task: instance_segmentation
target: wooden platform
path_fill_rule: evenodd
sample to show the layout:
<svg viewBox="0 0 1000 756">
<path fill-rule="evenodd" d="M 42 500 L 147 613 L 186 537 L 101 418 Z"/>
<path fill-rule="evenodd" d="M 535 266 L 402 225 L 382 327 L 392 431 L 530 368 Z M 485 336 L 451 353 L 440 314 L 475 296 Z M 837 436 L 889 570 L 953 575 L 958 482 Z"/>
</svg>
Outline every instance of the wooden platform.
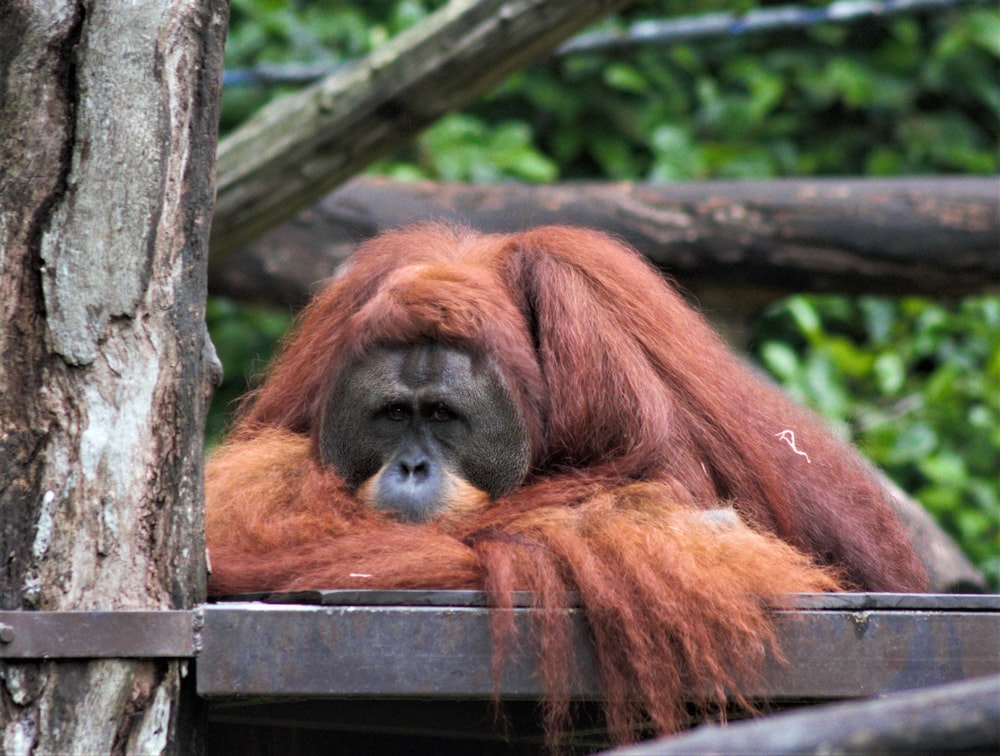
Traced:
<svg viewBox="0 0 1000 756">
<path fill-rule="evenodd" d="M 218 603 L 206 607 L 202 650 L 198 658 L 198 691 L 208 699 L 234 696 L 352 698 L 361 697 L 490 698 L 494 691 L 489 615 L 481 593 L 461 591 L 320 591 L 294 594 L 274 594 L 265 602 Z M 743 691 L 753 697 L 776 699 L 825 699 L 867 696 L 1000 672 L 1000 596 L 865 594 L 830 594 L 799 597 L 798 610 L 777 612 L 785 664 L 770 663 L 761 690 Z M 513 649 L 498 690 L 503 699 L 532 699 L 541 695 L 526 607 L 515 611 L 524 643 Z M 572 694 L 579 699 L 596 699 L 601 696 L 583 619 L 575 608 L 576 622 L 580 668 Z"/>
<path fill-rule="evenodd" d="M 533 711 L 540 692 L 528 626 L 530 608 L 516 609 L 523 644 L 512 651 L 498 688 L 510 727 L 499 735 L 489 701 L 494 689 L 488 612 L 482 594 L 471 592 L 399 591 L 395 592 L 320 591 L 259 597 L 267 601 L 220 603 L 205 607 L 204 648 L 198 660 L 198 690 L 210 703 L 210 718 L 217 738 L 264 737 L 291 727 L 316 734 L 319 751 L 333 743 L 348 744 L 347 750 L 388 743 L 390 750 L 424 742 L 432 751 L 461 753 L 464 747 L 480 753 L 532 752 L 540 742 Z M 1000 673 L 1000 596 L 831 594 L 797 597 L 797 610 L 777 612 L 785 664 L 770 662 L 761 688 L 743 692 L 774 707 L 871 696 Z M 577 615 L 579 671 L 572 694 L 583 703 L 601 698 L 585 627 L 577 609 L 567 610 Z M 607 744 L 595 718 L 595 730 L 575 741 L 582 753 Z M 583 704 L 578 721 L 587 722 L 599 707 Z"/>
<path fill-rule="evenodd" d="M 0 612 L 0 658 L 193 657 L 199 694 L 208 704 L 210 731 L 218 738 L 248 737 L 264 725 L 281 731 L 334 731 L 383 742 L 424 737 L 452 743 L 483 739 L 477 751 L 486 753 L 489 741 L 510 749 L 512 741 L 499 741 L 491 701 L 496 688 L 514 726 L 530 718 L 541 691 L 535 668 L 536 651 L 530 635 L 530 596 L 518 596 L 516 618 L 523 643 L 512 649 L 498 686 L 494 688 L 489 610 L 482 593 L 470 591 L 314 591 L 291 594 L 256 595 L 207 605 L 188 612 Z M 775 612 L 786 664 L 770 661 L 760 687 L 741 692 L 776 706 L 872 696 L 1000 673 L 1000 595 L 825 594 L 796 596 L 796 609 Z M 585 624 L 578 608 L 567 609 L 575 618 L 579 667 L 572 689 L 584 718 L 601 697 Z"/>
</svg>

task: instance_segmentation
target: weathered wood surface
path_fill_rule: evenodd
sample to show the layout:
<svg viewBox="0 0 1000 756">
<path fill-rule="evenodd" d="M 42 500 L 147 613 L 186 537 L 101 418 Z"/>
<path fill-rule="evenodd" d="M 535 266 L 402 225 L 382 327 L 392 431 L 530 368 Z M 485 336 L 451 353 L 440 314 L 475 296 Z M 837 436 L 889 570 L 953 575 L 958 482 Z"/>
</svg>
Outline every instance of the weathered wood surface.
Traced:
<svg viewBox="0 0 1000 756">
<path fill-rule="evenodd" d="M 222 258 L 313 203 L 378 158 L 407 143 L 419 131 L 445 113 L 461 107 L 490 90 L 507 75 L 541 57 L 577 31 L 625 4 L 627 0 L 453 0 L 420 24 L 403 33 L 352 66 L 305 89 L 270 103 L 219 144 L 218 200 L 212 232 L 212 258 Z"/>
<path fill-rule="evenodd" d="M 534 671 L 537 650 L 531 638 L 530 608 L 515 609 L 521 641 L 511 646 L 498 689 L 510 728 L 498 727 L 489 702 L 494 692 L 489 618 L 482 594 L 472 591 L 314 591 L 273 596 L 273 600 L 314 601 L 316 606 L 224 602 L 206 607 L 203 651 L 199 661 L 199 690 L 209 698 L 209 738 L 221 750 L 237 743 L 286 742 L 293 736 L 313 745 L 316 753 L 349 753 L 376 748 L 408 748 L 422 742 L 429 751 L 445 753 L 541 753 L 535 707 L 540 688 Z M 759 686 L 741 691 L 752 696 L 768 694 L 772 705 L 878 695 L 1000 673 L 1000 597 L 878 594 L 829 594 L 798 597 L 796 610 L 779 613 L 778 629 L 787 664 L 770 663 Z M 583 621 L 577 614 L 574 631 L 579 646 L 571 693 L 583 707 L 577 735 L 593 752 L 609 743 L 588 703 L 600 698 L 599 683 Z M 530 595 L 518 598 L 518 607 L 530 607 Z"/>
<path fill-rule="evenodd" d="M 620 236 L 693 291 L 709 310 L 718 305 L 749 310 L 783 294 L 802 291 L 950 296 L 1000 290 L 1000 180 L 995 178 L 802 179 L 662 185 L 583 183 L 536 186 L 516 184 L 480 185 L 405 184 L 365 176 L 355 179 L 288 223 L 278 227 L 230 258 L 212 262 L 210 289 L 242 300 L 300 306 L 360 241 L 388 228 L 431 219 L 459 223 L 487 232 L 508 232 L 542 224 L 567 223 L 603 229 Z"/>
<path fill-rule="evenodd" d="M 531 712 L 541 692 L 536 672 L 537 652 L 531 631 L 532 595 L 514 595 L 515 617 L 522 641 L 511 648 L 498 686 L 494 688 L 490 623 L 486 595 L 477 591 L 384 591 L 338 590 L 257 595 L 258 601 L 221 602 L 186 611 L 48 612 L 0 612 L 0 658 L 109 658 L 119 655 L 198 658 L 198 691 L 209 700 L 209 737 L 219 751 L 287 743 L 292 731 L 324 753 L 353 753 L 366 748 L 349 734 L 364 733 L 370 747 L 413 746 L 406 738 L 429 738 L 447 753 L 463 753 L 463 746 L 485 753 L 518 742 L 529 752 L 539 730 Z M 832 745 L 859 754 L 875 746 L 907 750 L 914 743 L 992 744 L 1000 708 L 1000 697 L 990 695 L 1000 682 L 1000 595 L 848 594 L 797 595 L 776 617 L 784 662 L 770 661 L 761 680 L 740 690 L 750 698 L 767 697 L 772 707 L 808 701 L 871 697 L 915 689 L 914 695 L 738 725 L 728 730 L 707 728 L 648 746 L 635 746 L 635 753 L 740 752 L 784 753 L 822 751 Z M 602 694 L 583 617 L 571 607 L 578 654 L 570 692 L 578 702 L 598 701 Z M 515 725 L 510 731 L 497 730 L 489 703 L 496 691 Z M 590 721 L 582 730 L 594 749 L 607 745 L 606 735 Z"/>
<path fill-rule="evenodd" d="M 321 605 L 273 603 L 222 602 L 206 607 L 198 680 L 199 692 L 207 697 L 261 696 L 276 699 L 291 697 L 377 697 L 490 698 L 494 692 L 511 699 L 536 697 L 541 693 L 527 607 L 515 609 L 522 641 L 512 650 L 502 678 L 494 689 L 489 612 L 481 593 L 473 591 L 317 591 L 271 595 L 271 601 L 313 602 Z M 780 642 L 787 664 L 771 660 L 760 683 L 741 692 L 750 697 L 767 696 L 773 700 L 820 699 L 866 696 L 1000 672 L 1000 597 L 885 594 L 833 594 L 800 597 L 797 609 L 777 612 Z M 582 616 L 576 613 L 575 628 L 578 667 L 571 685 L 572 696 L 584 699 L 600 698 L 598 675 Z M 267 665 L 254 661 L 267 657 Z"/>
<path fill-rule="evenodd" d="M 838 754 L 864 756 L 891 753 L 970 753 L 983 754 L 1000 752 L 1000 677 L 996 675 L 891 695 L 885 699 L 837 704 L 799 710 L 723 727 L 706 725 L 690 733 L 643 743 L 607 752 L 608 756 L 688 756 L 692 754 L 715 754 L 719 756 L 790 756 L 794 754 Z"/>
<path fill-rule="evenodd" d="M 0 440 L 0 609 L 43 610 L 192 607 L 205 598 L 201 465 L 204 415 L 216 364 L 203 328 L 207 242 L 213 192 L 213 164 L 227 3 L 210 0 L 136 4 L 119 0 L 78 3 L 13 0 L 0 4 Z M 0 750 L 7 754 L 191 751 L 194 730 L 177 724 L 190 711 L 180 702 L 192 689 L 185 662 L 119 659 L 96 662 L 6 662 L 0 672 Z"/>
</svg>

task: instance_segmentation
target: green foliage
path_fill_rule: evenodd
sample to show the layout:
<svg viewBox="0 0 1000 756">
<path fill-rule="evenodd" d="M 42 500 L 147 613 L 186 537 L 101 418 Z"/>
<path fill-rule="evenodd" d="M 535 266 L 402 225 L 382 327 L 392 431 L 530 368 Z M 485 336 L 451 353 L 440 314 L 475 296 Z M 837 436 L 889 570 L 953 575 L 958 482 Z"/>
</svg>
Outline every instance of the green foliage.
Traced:
<svg viewBox="0 0 1000 756">
<path fill-rule="evenodd" d="M 291 314 L 236 303 L 221 297 L 210 297 L 206 312 L 207 325 L 223 368 L 223 381 L 213 398 L 206 425 L 206 433 L 209 446 L 218 443 L 230 420 L 230 414 L 237 400 L 247 391 L 272 355 L 278 341 L 287 330 L 291 322 Z"/>
<path fill-rule="evenodd" d="M 979 6 L 844 25 L 821 25 L 802 31 L 553 58 L 510 77 L 497 91 L 463 112 L 441 119 L 404 150 L 370 169 L 402 179 L 465 181 L 588 179 L 678 181 L 695 179 L 835 175 L 989 174 L 1000 171 L 1000 8 Z M 755 354 L 794 395 L 816 408 L 929 508 L 1000 588 L 1000 346 L 1000 297 L 978 297 L 948 307 L 921 299 L 792 297 L 760 322 Z M 283 61 L 340 65 L 358 58 L 445 4 L 440 0 L 233 0 L 227 68 Z M 289 317 L 213 299 L 208 322 L 228 376 L 210 417 L 209 438 L 215 438 L 225 421 L 223 411 L 264 363 Z M 747 10 L 765 4 L 756 0 L 712 0 L 697 4 L 675 0 L 649 0 L 601 24 L 605 28 L 624 28 L 631 22 L 719 10 Z M 236 87 L 224 92 L 222 128 L 232 128 L 282 88 Z"/>
<path fill-rule="evenodd" d="M 986 573 L 994 586 L 1000 585 L 1000 323 L 1000 297 L 969 298 L 951 307 L 918 298 L 899 299 L 795 296 L 774 307 L 757 325 L 755 356 L 791 393 L 826 417 L 902 487 L 919 499 L 958 540 Z"/>
<path fill-rule="evenodd" d="M 226 69 L 249 67 L 263 63 L 294 62 L 334 66 L 358 59 L 400 32 L 417 23 L 445 1 L 425 2 L 417 0 L 366 0 L 362 2 L 344 2 L 337 0 L 290 1 L 286 0 L 232 0 L 226 48 Z M 243 121 L 266 101 L 288 90 L 282 89 L 240 87 L 226 89 L 223 94 L 222 131 L 227 131 Z"/>
<path fill-rule="evenodd" d="M 426 130 L 417 140 L 415 149 L 411 150 L 411 161 L 402 163 L 397 160 L 379 162 L 372 167 L 371 172 L 376 172 L 402 180 L 414 180 L 425 178 L 459 182 L 485 182 L 514 179 L 529 182 L 543 183 L 555 180 L 558 174 L 558 167 L 552 159 L 542 153 L 534 146 L 530 129 L 523 121 L 513 120 L 489 125 L 481 118 L 468 114 L 457 113 L 444 116 Z"/>
<path fill-rule="evenodd" d="M 627 52 L 578 54 L 552 60 L 514 75 L 497 91 L 465 112 L 433 125 L 414 146 L 377 165 L 378 171 L 399 177 L 481 181 L 509 178 L 531 181 L 571 178 L 678 180 L 806 175 L 891 175 L 943 172 L 988 174 L 1000 169 L 997 135 L 1000 125 L 1000 9 L 978 7 L 843 25 L 822 25 L 800 32 L 638 48 Z M 227 54 L 228 68 L 282 61 L 338 65 L 358 58 L 444 4 L 417 0 L 290 2 L 283 0 L 234 0 Z M 699 4 L 662 1 L 642 3 L 602 26 L 617 29 L 637 20 L 721 9 L 746 11 L 760 3 L 719 1 Z M 222 127 L 228 130 L 281 89 L 234 87 L 224 93 Z"/>
<path fill-rule="evenodd" d="M 592 52 L 558 60 L 512 77 L 500 91 L 476 106 L 475 111 L 493 118 L 499 113 L 520 112 L 531 123 L 538 145 L 560 163 L 562 177 L 644 178 L 660 181 L 793 175 L 881 175 L 944 172 L 992 173 L 1000 166 L 996 139 L 1000 122 L 1000 80 L 995 30 L 1000 23 L 998 9 L 944 12 L 928 18 L 904 17 L 845 26 L 824 25 L 793 35 L 757 36 L 661 47 L 646 47 L 612 56 Z M 635 12 L 656 16 L 652 2 Z"/>
</svg>

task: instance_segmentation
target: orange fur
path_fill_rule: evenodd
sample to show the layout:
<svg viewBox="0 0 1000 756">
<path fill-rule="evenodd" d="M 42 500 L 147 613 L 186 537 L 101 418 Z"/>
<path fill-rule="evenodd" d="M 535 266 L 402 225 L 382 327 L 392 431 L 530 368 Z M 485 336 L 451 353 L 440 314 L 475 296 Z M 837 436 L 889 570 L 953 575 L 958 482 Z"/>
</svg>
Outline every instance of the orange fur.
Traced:
<svg viewBox="0 0 1000 756">
<path fill-rule="evenodd" d="M 868 590 L 922 590 L 926 580 L 902 530 L 864 466 L 813 417 L 752 376 L 642 258 L 599 232 L 552 227 L 510 236 L 481 236 L 430 225 L 381 236 L 365 245 L 304 313 L 265 383 L 244 408 L 234 433 L 210 461 L 207 484 L 211 593 L 304 588 L 482 588 L 497 607 L 510 609 L 512 590 L 531 590 L 544 610 L 564 606 L 568 591 L 578 592 L 591 630 L 606 696 L 607 723 L 618 740 L 628 741 L 646 719 L 661 733 L 680 726 L 686 696 L 695 692 L 707 705 L 724 705 L 727 693 L 756 673 L 775 639 L 766 606 L 780 603 L 788 592 L 835 590 L 845 584 Z M 338 371 L 376 346 L 434 339 L 493 360 L 522 408 L 533 449 L 532 469 L 523 486 L 494 503 L 469 488 L 457 487 L 449 514 L 429 524 L 403 524 L 371 509 L 318 459 L 316 420 Z M 564 612 L 539 612 L 540 667 L 550 697 L 545 722 L 553 742 L 567 720 L 572 651 Z M 510 611 L 496 614 L 497 664 L 514 631 Z M 704 512 L 729 502 L 741 519 L 712 518 Z M 794 448 L 781 433 L 794 432 Z"/>
</svg>

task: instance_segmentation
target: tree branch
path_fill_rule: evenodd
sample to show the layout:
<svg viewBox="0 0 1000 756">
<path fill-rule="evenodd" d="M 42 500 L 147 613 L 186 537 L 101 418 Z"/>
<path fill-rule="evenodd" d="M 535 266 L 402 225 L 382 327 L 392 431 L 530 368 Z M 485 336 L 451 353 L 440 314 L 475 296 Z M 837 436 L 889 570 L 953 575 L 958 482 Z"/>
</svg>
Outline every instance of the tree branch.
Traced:
<svg viewBox="0 0 1000 756">
<path fill-rule="evenodd" d="M 722 727 L 707 724 L 687 734 L 642 743 L 608 752 L 612 756 L 666 756 L 697 753 L 728 754 L 754 753 L 762 756 L 798 753 L 838 753 L 843 754 L 908 753 L 989 753 L 1000 747 L 1000 678 L 993 676 L 904 692 L 880 699 L 807 708 Z"/>
<path fill-rule="evenodd" d="M 801 291 L 957 296 L 996 290 L 1000 277 L 1000 207 L 996 200 L 996 177 L 982 178 L 802 179 L 736 182 L 708 182 L 672 185 L 581 183 L 541 186 L 513 184 L 483 185 L 402 184 L 378 178 L 359 178 L 211 269 L 211 290 L 249 301 L 301 305 L 358 242 L 392 226 L 434 219 L 465 224 L 487 232 L 505 232 L 541 224 L 566 223 L 597 227 L 621 236 L 693 291 L 708 309 L 725 302 L 725 308 L 750 311 L 781 295 Z"/>
<path fill-rule="evenodd" d="M 355 64 L 306 89 L 272 102 L 220 143 L 218 159 L 218 195 L 211 240 L 213 261 L 219 260 L 311 204 L 376 159 L 407 143 L 415 134 L 441 116 L 476 99 L 513 72 L 543 56 L 580 29 L 626 4 L 625 0 L 453 0 L 427 19 Z"/>
</svg>

